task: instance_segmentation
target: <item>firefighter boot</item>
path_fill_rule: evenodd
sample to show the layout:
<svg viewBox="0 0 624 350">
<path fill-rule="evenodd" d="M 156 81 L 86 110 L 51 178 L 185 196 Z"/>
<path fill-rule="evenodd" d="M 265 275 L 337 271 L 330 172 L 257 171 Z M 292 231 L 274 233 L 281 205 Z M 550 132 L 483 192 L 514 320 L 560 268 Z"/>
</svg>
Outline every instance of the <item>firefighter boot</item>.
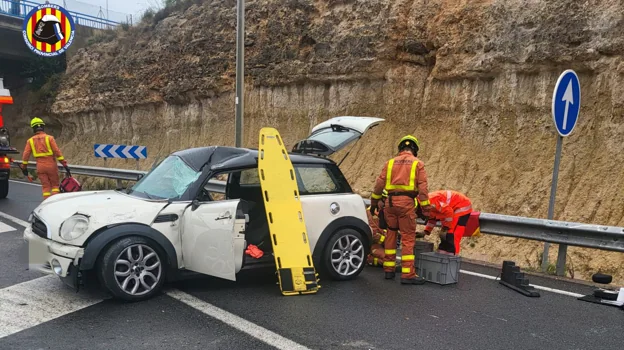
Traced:
<svg viewBox="0 0 624 350">
<path fill-rule="evenodd" d="M 426 282 L 424 278 L 419 276 L 415 276 L 417 277 L 406 279 L 408 278 L 402 278 L 401 280 L 401 284 L 410 284 L 421 285 L 425 283 Z"/>
<path fill-rule="evenodd" d="M 394 279 L 395 277 L 395 272 L 385 272 L 385 279 Z"/>
</svg>

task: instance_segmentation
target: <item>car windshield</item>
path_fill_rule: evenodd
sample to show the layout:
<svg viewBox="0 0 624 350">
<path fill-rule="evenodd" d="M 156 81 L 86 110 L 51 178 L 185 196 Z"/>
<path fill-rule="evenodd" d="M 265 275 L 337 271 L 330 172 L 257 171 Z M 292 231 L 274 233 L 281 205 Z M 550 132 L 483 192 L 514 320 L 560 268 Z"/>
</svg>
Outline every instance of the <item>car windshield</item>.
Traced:
<svg viewBox="0 0 624 350">
<path fill-rule="evenodd" d="M 307 140 L 314 140 L 319 141 L 325 144 L 335 150 L 341 145 L 345 142 L 355 137 L 361 136 L 355 131 L 348 129 L 343 129 L 339 131 L 333 130 L 330 128 L 325 128 L 320 130 L 319 130 L 309 137 L 308 136 Z"/>
<path fill-rule="evenodd" d="M 187 191 L 188 187 L 198 179 L 201 173 L 194 170 L 190 167 L 181 159 L 177 156 L 170 156 L 164 160 L 154 169 L 147 174 L 130 189 L 128 193 L 137 196 L 152 199 L 178 199 Z"/>
</svg>

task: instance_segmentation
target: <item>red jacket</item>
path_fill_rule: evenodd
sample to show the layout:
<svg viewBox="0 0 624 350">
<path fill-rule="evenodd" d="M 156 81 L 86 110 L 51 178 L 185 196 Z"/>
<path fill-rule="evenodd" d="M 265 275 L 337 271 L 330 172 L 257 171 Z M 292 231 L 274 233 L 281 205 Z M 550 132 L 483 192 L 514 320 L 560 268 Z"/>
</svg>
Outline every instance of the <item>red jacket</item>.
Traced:
<svg viewBox="0 0 624 350">
<path fill-rule="evenodd" d="M 468 197 L 458 192 L 450 190 L 443 190 L 439 191 L 434 191 L 429 194 L 429 198 L 431 209 L 429 219 L 426 225 L 425 231 L 430 232 L 434 228 L 437 221 L 441 222 L 442 226 L 448 228 L 451 232 L 457 223 L 456 218 L 472 212 L 472 204 Z"/>
</svg>

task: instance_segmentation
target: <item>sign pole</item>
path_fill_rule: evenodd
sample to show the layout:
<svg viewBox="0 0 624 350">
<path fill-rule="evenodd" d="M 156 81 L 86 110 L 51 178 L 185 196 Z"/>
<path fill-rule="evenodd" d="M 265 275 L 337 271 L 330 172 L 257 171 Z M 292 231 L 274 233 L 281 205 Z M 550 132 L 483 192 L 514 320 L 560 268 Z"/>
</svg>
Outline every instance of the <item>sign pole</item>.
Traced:
<svg viewBox="0 0 624 350">
<path fill-rule="evenodd" d="M 553 170 L 553 175 L 551 185 L 551 189 L 550 200 L 548 210 L 548 219 L 551 220 L 554 218 L 554 211 L 558 178 L 559 169 L 562 147 L 563 137 L 559 135 L 557 138 L 556 151 Z M 544 251 L 542 259 L 542 271 L 546 272 L 548 268 L 549 262 L 548 253 L 549 255 L 549 247 L 550 243 L 545 242 L 544 247 Z"/>
<path fill-rule="evenodd" d="M 581 94 L 580 82 L 576 74 L 573 70 L 567 69 L 559 77 L 554 88 L 552 102 L 552 115 L 556 130 L 559 134 L 557 140 L 550 199 L 548 211 L 548 220 L 553 220 L 557 186 L 559 169 L 562 149 L 563 138 L 569 136 L 577 124 L 580 110 Z M 561 243 L 559 246 L 556 268 L 556 274 L 559 276 L 565 276 L 565 266 L 567 254 L 567 245 Z M 542 260 L 542 271 L 547 272 L 549 264 L 549 242 L 545 242 Z"/>
<path fill-rule="evenodd" d="M 244 39 L 245 35 L 244 26 L 244 18 L 245 0 L 237 0 L 237 33 L 236 66 L 236 92 L 235 105 L 236 109 L 235 114 L 235 147 L 242 147 L 243 127 L 244 99 Z"/>
</svg>

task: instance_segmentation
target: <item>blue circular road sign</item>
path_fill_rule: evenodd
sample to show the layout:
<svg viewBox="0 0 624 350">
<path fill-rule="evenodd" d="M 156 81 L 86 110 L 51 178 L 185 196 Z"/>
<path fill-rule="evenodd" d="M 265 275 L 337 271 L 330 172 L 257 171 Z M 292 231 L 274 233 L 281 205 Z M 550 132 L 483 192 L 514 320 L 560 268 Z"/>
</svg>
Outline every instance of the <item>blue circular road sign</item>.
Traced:
<svg viewBox="0 0 624 350">
<path fill-rule="evenodd" d="M 559 134 L 563 137 L 570 135 L 577 123 L 580 110 L 581 95 L 579 79 L 574 70 L 566 70 L 560 75 L 554 88 L 552 104 L 552 114 L 555 125 Z"/>
</svg>

